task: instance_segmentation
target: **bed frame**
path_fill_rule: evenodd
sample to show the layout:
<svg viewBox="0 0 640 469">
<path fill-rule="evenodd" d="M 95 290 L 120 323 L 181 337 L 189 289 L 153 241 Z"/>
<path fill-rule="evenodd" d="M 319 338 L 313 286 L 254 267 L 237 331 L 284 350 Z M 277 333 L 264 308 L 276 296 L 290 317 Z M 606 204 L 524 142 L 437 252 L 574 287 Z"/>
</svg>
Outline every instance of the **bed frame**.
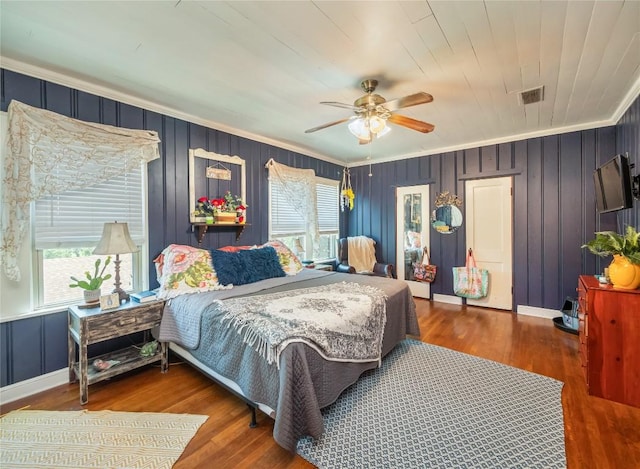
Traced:
<svg viewBox="0 0 640 469">
<path fill-rule="evenodd" d="M 205 375 L 215 383 L 219 385 L 246 403 L 250 410 L 251 414 L 249 427 L 253 428 L 257 427 L 257 421 L 256 410 L 258 409 L 270 417 L 274 419 L 275 411 L 265 404 L 255 403 L 244 395 L 240 387 L 233 381 L 221 375 L 202 363 L 194 357 L 185 349 L 176 344 L 171 343 L 169 347 L 176 355 Z"/>
</svg>

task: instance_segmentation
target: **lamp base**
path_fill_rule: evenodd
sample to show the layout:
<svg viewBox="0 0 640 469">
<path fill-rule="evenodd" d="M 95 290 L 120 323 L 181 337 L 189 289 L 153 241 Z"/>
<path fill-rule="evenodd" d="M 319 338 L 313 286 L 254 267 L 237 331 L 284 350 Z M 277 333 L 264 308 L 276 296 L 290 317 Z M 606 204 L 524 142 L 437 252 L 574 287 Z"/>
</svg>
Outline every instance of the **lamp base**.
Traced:
<svg viewBox="0 0 640 469">
<path fill-rule="evenodd" d="M 113 290 L 112 293 L 118 293 L 119 297 L 119 301 L 121 305 L 122 303 L 130 300 L 130 295 L 123 290 L 122 288 L 118 287 Z"/>
<path fill-rule="evenodd" d="M 114 285 L 115 287 L 112 293 L 118 293 L 120 302 L 121 303 L 124 301 L 129 301 L 130 297 L 128 293 L 127 293 L 121 288 L 120 275 L 120 263 L 121 261 L 117 253 L 114 263 L 115 269 L 115 281 Z"/>
</svg>

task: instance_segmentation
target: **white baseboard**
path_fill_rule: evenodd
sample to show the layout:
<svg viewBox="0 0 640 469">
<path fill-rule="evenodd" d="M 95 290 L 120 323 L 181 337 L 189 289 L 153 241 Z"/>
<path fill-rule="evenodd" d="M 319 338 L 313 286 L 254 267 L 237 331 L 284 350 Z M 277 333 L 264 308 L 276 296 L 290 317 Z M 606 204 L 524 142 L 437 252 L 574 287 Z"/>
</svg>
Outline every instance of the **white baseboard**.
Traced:
<svg viewBox="0 0 640 469">
<path fill-rule="evenodd" d="M 52 388 L 69 382 L 69 371 L 67 367 L 50 373 L 22 381 L 0 388 L 0 403 L 5 404 Z"/>
<path fill-rule="evenodd" d="M 457 296 L 439 294 L 435 293 L 433 295 L 433 301 L 434 301 L 451 304 L 460 305 L 462 304 L 462 298 Z"/>
<path fill-rule="evenodd" d="M 562 316 L 562 312 L 558 310 L 554 310 L 545 308 L 535 307 L 523 305 L 517 305 L 517 314 L 547 318 L 552 319 L 556 317 Z"/>
</svg>

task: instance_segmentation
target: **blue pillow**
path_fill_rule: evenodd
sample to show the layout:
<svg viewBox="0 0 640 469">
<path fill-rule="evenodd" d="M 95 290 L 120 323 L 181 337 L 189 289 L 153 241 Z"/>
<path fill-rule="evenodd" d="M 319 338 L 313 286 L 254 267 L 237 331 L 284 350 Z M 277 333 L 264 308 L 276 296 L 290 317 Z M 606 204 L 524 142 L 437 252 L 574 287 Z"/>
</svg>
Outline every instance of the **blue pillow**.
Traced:
<svg viewBox="0 0 640 469">
<path fill-rule="evenodd" d="M 212 260 L 213 266 L 217 274 L 219 283 L 223 285 L 242 285 L 252 283 L 269 278 L 282 277 L 287 276 L 282 268 L 275 249 L 271 247 L 265 247 L 263 248 L 242 250 L 235 252 L 228 252 L 217 250 L 211 250 Z"/>
</svg>

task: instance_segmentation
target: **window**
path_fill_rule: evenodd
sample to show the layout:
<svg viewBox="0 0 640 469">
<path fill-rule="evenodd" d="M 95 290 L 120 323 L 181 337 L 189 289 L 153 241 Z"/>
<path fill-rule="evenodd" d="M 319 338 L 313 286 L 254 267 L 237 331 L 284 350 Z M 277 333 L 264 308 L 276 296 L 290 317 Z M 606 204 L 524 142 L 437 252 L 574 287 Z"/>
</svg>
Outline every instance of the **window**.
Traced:
<svg viewBox="0 0 640 469">
<path fill-rule="evenodd" d="M 316 177 L 317 215 L 320 235 L 318 252 L 314 254 L 312 250 L 312 242 L 306 230 L 303 218 L 294 210 L 283 192 L 279 183 L 270 182 L 270 230 L 269 235 L 270 239 L 277 239 L 283 242 L 302 259 L 318 261 L 333 259 L 336 257 L 337 242 L 339 234 L 339 181 Z"/>
<path fill-rule="evenodd" d="M 82 299 L 82 289 L 69 288 L 70 276 L 84 277 L 84 272 L 93 270 L 95 261 L 106 256 L 92 256 L 93 250 L 100 240 L 104 222 L 127 222 L 132 239 L 140 248 L 144 242 L 144 200 L 142 170 L 145 166 L 85 189 L 68 191 L 35 201 L 34 236 L 37 264 L 36 282 L 37 290 L 37 307 L 52 306 Z M 139 253 L 120 255 L 120 273 L 122 288 L 126 290 L 141 289 Z M 114 280 L 114 255 L 106 271 L 113 275 L 101 288 L 103 294 L 112 291 Z"/>
</svg>

